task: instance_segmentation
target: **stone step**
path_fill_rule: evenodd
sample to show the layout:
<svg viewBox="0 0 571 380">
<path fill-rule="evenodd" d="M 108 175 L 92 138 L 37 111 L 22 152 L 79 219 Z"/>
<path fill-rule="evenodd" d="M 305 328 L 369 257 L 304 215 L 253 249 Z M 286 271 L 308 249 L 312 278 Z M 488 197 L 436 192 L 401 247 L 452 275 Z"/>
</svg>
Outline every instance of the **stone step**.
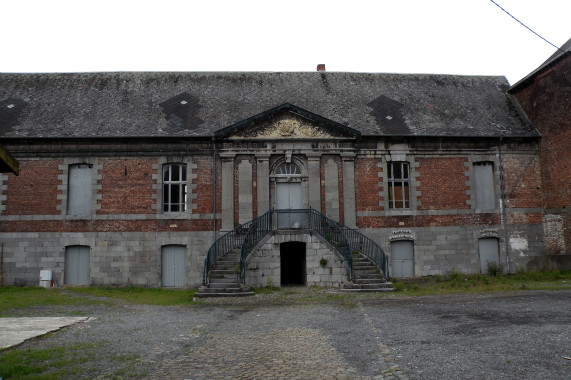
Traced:
<svg viewBox="0 0 571 380">
<path fill-rule="evenodd" d="M 344 288 L 340 291 L 347 292 L 390 292 L 394 291 L 394 288 Z"/>
<path fill-rule="evenodd" d="M 343 289 L 364 289 L 362 290 L 369 289 L 387 289 L 394 290 L 393 284 L 390 282 L 381 282 L 383 283 L 367 284 L 355 284 L 357 283 L 350 284 L 346 284 Z"/>
<path fill-rule="evenodd" d="M 234 293 L 241 292 L 244 290 L 240 287 L 206 287 L 204 286 L 199 288 L 199 293 Z"/>
<path fill-rule="evenodd" d="M 362 278 L 364 277 L 359 278 L 355 278 L 354 282 L 357 283 L 361 284 L 376 283 L 381 283 L 385 281 L 381 278 L 378 277 L 378 276 L 375 278 Z"/>
<path fill-rule="evenodd" d="M 235 278 L 233 282 L 214 282 L 210 281 L 210 284 L 209 282 L 208 287 L 213 288 L 231 288 L 240 287 L 240 285 L 236 282 Z"/>
<path fill-rule="evenodd" d="M 353 272 L 355 275 L 355 277 L 360 277 L 360 275 L 372 275 L 374 274 L 379 275 L 379 273 L 378 269 L 359 269 L 353 268 Z"/>
<path fill-rule="evenodd" d="M 226 292 L 212 293 L 201 293 L 199 292 L 195 293 L 195 297 L 199 298 L 218 297 L 238 297 L 253 296 L 255 292 L 248 291 L 244 291 L 242 292 L 230 293 Z"/>
<path fill-rule="evenodd" d="M 213 276 L 218 275 L 236 275 L 237 273 L 232 269 L 219 269 L 215 268 L 211 270 L 211 272 Z"/>
<path fill-rule="evenodd" d="M 217 278 L 215 277 L 209 278 L 209 283 L 211 284 L 218 283 L 222 284 L 233 283 L 237 283 L 237 279 L 235 275 L 234 277 L 230 278 Z"/>
<path fill-rule="evenodd" d="M 381 279 L 379 272 L 375 271 L 374 273 L 359 273 L 359 274 L 358 278 L 369 279 Z"/>
</svg>

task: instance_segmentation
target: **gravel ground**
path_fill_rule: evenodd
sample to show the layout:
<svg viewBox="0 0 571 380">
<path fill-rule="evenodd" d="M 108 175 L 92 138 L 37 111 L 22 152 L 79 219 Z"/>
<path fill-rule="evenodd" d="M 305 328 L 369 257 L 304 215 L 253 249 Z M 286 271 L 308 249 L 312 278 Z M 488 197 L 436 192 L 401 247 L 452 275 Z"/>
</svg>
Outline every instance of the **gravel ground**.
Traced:
<svg viewBox="0 0 571 380">
<path fill-rule="evenodd" d="M 239 299 L 211 299 L 192 306 L 170 307 L 122 305 L 96 305 L 77 307 L 45 307 L 26 310 L 26 316 L 87 315 L 95 319 L 25 343 L 17 348 L 63 347 L 81 343 L 90 345 L 89 377 L 181 378 L 196 379 L 234 378 L 373 379 L 571 379 L 571 343 L 571 291 L 544 291 L 415 297 L 360 295 L 336 298 L 337 290 L 307 288 Z M 74 373 L 69 378 L 82 377 L 83 373 Z"/>
</svg>

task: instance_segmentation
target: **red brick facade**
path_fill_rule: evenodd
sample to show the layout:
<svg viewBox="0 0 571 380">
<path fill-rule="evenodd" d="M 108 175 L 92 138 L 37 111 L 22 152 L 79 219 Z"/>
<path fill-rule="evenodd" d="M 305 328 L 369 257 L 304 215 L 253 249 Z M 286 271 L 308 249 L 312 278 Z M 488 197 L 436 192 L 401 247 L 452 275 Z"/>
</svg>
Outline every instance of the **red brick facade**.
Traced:
<svg viewBox="0 0 571 380">
<path fill-rule="evenodd" d="M 546 218 L 545 230 L 548 235 L 547 244 L 548 252 L 554 254 L 571 253 L 571 219 L 569 210 L 571 209 L 571 120 L 571 57 L 568 53 L 545 67 L 536 74 L 509 90 L 514 95 L 529 119 L 542 135 L 540 154 L 539 168 L 541 175 L 541 190 Z"/>
<path fill-rule="evenodd" d="M 98 183 L 102 186 L 100 192 L 102 198 L 98 202 L 101 206 L 97 213 L 102 214 L 155 214 L 152 206 L 155 201 L 151 198 L 155 192 L 152 185 L 157 182 L 153 178 L 153 174 L 157 174 L 152 169 L 153 160 L 129 159 L 122 159 L 120 160 L 101 160 L 102 170 L 100 171 L 101 179 Z"/>
<path fill-rule="evenodd" d="M 381 180 L 382 170 L 379 166 L 380 159 L 370 158 L 360 158 L 355 161 L 355 181 L 356 203 L 356 208 L 357 212 L 381 211 L 385 208 L 382 205 L 383 198 L 380 195 L 383 189 L 378 187 Z"/>
<path fill-rule="evenodd" d="M 470 209 L 468 202 L 469 198 L 468 192 L 469 188 L 466 184 L 468 178 L 466 175 L 466 159 L 451 157 L 433 158 L 417 157 L 421 193 L 419 210 L 437 210 Z"/>
<path fill-rule="evenodd" d="M 61 182 L 57 176 L 63 174 L 59 169 L 59 165 L 63 164 L 61 160 L 31 160 L 31 161 L 20 161 L 20 173 L 18 177 L 9 173 L 6 185 L 7 189 L 5 193 L 6 197 L 4 204 L 7 207 L 3 213 L 6 215 L 51 215 L 62 214 L 58 207 L 62 202 L 58 197 L 59 192 L 57 188 Z"/>
</svg>

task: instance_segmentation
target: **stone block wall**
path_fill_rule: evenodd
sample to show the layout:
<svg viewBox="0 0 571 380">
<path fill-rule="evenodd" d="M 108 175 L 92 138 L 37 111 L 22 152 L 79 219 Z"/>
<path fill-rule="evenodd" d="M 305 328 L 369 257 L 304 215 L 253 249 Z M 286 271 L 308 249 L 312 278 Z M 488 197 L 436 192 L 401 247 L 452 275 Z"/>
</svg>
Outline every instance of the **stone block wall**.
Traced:
<svg viewBox="0 0 571 380">
<path fill-rule="evenodd" d="M 205 232 L 191 233 L 172 232 L 166 233 L 122 232 L 89 233 L 4 233 L 0 235 L 4 250 L 2 267 L 5 285 L 39 285 L 39 270 L 51 270 L 57 285 L 64 285 L 65 255 L 65 247 L 78 245 L 90 247 L 90 286 L 125 286 L 160 287 L 162 278 L 161 265 L 161 247 L 173 244 L 186 246 L 187 282 L 186 287 L 195 288 L 201 286 L 205 255 L 212 242 L 212 233 Z"/>
<path fill-rule="evenodd" d="M 246 274 L 246 282 L 249 286 L 260 287 L 272 285 L 280 287 L 281 279 L 280 250 L 280 244 L 286 242 L 301 242 L 306 244 L 306 264 L 305 273 L 307 286 L 321 286 L 340 287 L 347 282 L 347 264 L 325 241 L 315 234 L 290 232 L 292 233 L 281 233 L 271 236 L 254 251 L 248 263 Z M 320 263 L 322 258 L 328 262 L 324 267 Z"/>
</svg>

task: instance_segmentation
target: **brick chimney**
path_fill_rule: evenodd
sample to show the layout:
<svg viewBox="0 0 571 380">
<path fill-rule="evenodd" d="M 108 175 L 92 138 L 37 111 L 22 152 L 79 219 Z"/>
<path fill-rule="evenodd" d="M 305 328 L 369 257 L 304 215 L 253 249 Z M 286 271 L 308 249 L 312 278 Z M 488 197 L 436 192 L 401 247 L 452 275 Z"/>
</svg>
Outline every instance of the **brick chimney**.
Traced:
<svg viewBox="0 0 571 380">
<path fill-rule="evenodd" d="M 318 64 L 317 67 L 317 71 L 325 71 L 325 64 Z"/>
</svg>

